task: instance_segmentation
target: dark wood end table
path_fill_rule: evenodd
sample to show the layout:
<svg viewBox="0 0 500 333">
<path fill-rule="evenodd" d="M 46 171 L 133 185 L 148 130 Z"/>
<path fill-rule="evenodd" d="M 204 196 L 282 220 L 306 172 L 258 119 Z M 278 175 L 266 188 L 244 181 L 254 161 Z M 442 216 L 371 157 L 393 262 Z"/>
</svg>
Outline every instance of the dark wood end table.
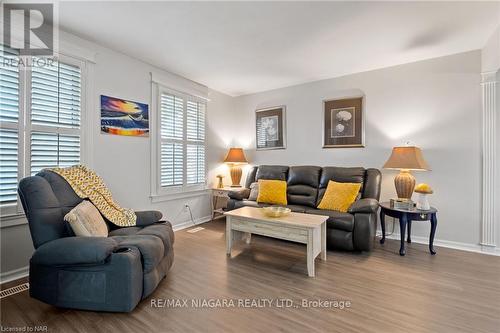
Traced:
<svg viewBox="0 0 500 333">
<path fill-rule="evenodd" d="M 404 257 L 405 253 L 405 236 L 406 228 L 408 228 L 407 242 L 411 244 L 411 227 L 412 221 L 425 221 L 429 220 L 431 224 L 431 228 L 429 240 L 429 250 L 432 255 L 437 254 L 433 247 L 434 238 L 437 225 L 437 208 L 432 207 L 428 210 L 424 210 L 414 209 L 408 210 L 392 208 L 391 207 L 389 202 L 383 202 L 379 204 L 381 208 L 380 213 L 380 218 L 382 233 L 382 239 L 380 240 L 380 244 L 384 244 L 385 240 L 385 216 L 388 216 L 399 219 L 400 228 L 401 242 L 399 254 Z"/>
</svg>

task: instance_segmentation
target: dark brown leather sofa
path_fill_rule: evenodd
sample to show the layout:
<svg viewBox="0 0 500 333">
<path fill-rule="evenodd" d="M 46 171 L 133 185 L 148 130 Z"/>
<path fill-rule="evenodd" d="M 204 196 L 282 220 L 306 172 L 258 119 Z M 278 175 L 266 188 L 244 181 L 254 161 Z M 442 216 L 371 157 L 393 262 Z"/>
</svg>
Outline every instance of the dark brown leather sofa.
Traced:
<svg viewBox="0 0 500 333">
<path fill-rule="evenodd" d="M 376 229 L 378 202 L 380 196 L 381 174 L 378 169 L 367 169 L 360 167 L 281 166 L 275 165 L 260 165 L 252 168 L 248 174 L 245 184 L 245 190 L 230 192 L 230 199 L 226 209 L 230 210 L 246 206 L 257 207 L 270 206 L 266 204 L 260 204 L 255 201 L 248 200 L 250 192 L 249 188 L 252 182 L 256 182 L 260 179 L 270 179 L 283 180 L 287 182 L 287 206 L 296 212 L 331 216 L 327 221 L 327 247 L 348 250 L 371 251 Z M 362 183 L 359 199 L 355 201 L 346 213 L 328 210 L 320 210 L 316 208 L 324 194 L 329 180 L 340 182 Z"/>
</svg>

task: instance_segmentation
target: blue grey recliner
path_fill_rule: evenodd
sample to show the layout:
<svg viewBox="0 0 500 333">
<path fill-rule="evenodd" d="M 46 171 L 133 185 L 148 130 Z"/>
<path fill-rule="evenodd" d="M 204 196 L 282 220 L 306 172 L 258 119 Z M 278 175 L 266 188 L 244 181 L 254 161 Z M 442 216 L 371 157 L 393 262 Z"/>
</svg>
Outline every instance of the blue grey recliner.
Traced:
<svg viewBox="0 0 500 333">
<path fill-rule="evenodd" d="M 110 237 L 75 237 L 69 225 L 62 219 L 68 212 L 82 201 L 62 177 L 49 171 L 43 171 L 34 176 L 20 180 L 18 192 L 28 220 L 35 251 L 30 261 L 30 296 L 52 305 L 60 307 L 100 311 L 125 312 L 132 311 L 140 300 L 151 294 L 166 275 L 173 262 L 173 249 L 174 235 L 170 222 L 159 221 L 162 213 L 154 211 L 137 212 L 137 226 L 120 228 L 108 223 Z"/>
</svg>

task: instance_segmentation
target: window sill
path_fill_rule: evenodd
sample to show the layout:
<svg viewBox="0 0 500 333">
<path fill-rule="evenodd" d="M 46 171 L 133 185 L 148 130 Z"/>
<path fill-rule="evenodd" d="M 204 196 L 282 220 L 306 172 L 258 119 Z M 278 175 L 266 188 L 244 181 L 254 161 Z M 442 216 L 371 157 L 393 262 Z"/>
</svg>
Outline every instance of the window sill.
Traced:
<svg viewBox="0 0 500 333">
<path fill-rule="evenodd" d="M 0 224 L 0 228 L 4 228 L 9 227 L 20 225 L 27 224 L 28 222 L 24 213 L 21 213 L 17 214 L 12 214 L 0 216 L 1 223 Z"/>
<path fill-rule="evenodd" d="M 210 194 L 210 189 L 206 188 L 203 188 L 203 189 L 184 191 L 175 192 L 163 194 L 153 195 L 150 196 L 151 200 L 152 203 L 156 203 L 160 202 L 177 200 L 182 199 L 195 197 L 200 196 L 202 196 Z"/>
</svg>

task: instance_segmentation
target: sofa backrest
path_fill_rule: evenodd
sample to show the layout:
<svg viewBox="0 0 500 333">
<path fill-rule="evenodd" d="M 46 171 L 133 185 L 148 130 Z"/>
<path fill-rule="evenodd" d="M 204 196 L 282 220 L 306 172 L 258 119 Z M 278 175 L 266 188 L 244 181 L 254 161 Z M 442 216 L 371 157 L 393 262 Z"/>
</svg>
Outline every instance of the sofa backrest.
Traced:
<svg viewBox="0 0 500 333">
<path fill-rule="evenodd" d="M 283 180 L 286 181 L 288 176 L 289 167 L 287 166 L 273 165 L 260 165 L 257 170 L 255 177 L 255 181 L 258 181 L 260 179 Z"/>
<path fill-rule="evenodd" d="M 251 183 L 258 181 L 260 179 L 278 179 L 287 181 L 287 199 L 289 204 L 305 205 L 309 206 L 316 207 L 322 199 L 329 181 L 361 183 L 360 198 L 372 198 L 378 200 L 380 199 L 381 174 L 378 169 L 371 168 L 367 169 L 360 167 L 328 167 L 306 166 L 291 166 L 293 167 L 281 166 L 263 165 L 253 167 L 248 173 L 245 185 L 248 189 Z"/>
<path fill-rule="evenodd" d="M 312 207 L 316 207 L 316 201 L 318 194 L 318 189 L 321 171 L 321 168 L 316 166 L 293 166 L 289 168 L 287 183 L 287 200 L 288 204 L 297 205 L 303 205 Z"/>
<path fill-rule="evenodd" d="M 71 187 L 62 177 L 55 173 L 48 171 L 42 171 L 36 175 L 22 179 L 19 183 L 18 193 L 28 221 L 34 247 L 36 248 L 45 243 L 59 238 L 66 237 L 71 235 L 63 219 L 66 214 L 83 200 L 77 196 Z"/>
</svg>

